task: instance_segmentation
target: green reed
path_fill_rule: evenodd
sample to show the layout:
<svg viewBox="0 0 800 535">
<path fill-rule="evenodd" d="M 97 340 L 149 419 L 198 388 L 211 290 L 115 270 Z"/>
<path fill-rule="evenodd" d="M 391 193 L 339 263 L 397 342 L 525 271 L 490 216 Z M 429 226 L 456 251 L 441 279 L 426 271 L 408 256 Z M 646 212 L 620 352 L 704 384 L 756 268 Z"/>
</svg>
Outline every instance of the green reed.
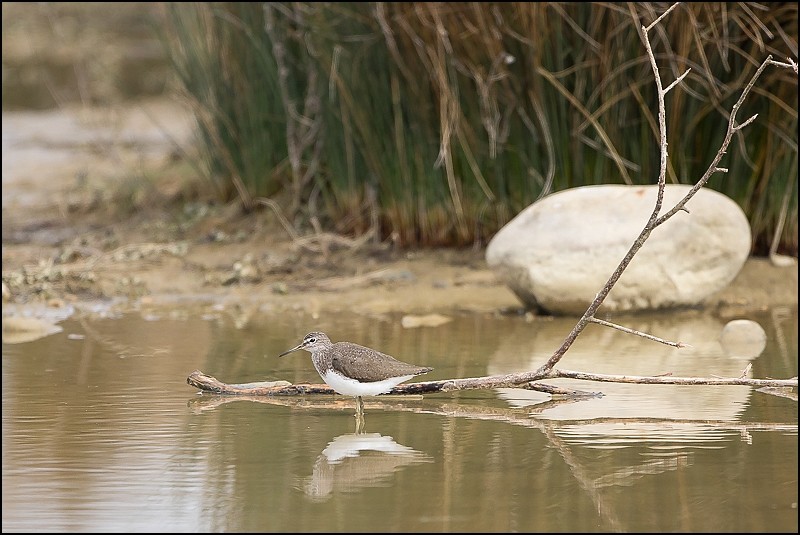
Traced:
<svg viewBox="0 0 800 535">
<path fill-rule="evenodd" d="M 519 211 L 543 195 L 570 187 L 608 183 L 653 184 L 659 168 L 655 84 L 637 29 L 663 11 L 662 4 L 516 3 L 315 3 L 227 4 L 169 5 L 167 43 L 184 91 L 195 107 L 210 178 L 223 199 L 239 197 L 248 208 L 255 197 L 275 197 L 296 225 L 318 220 L 325 229 L 355 236 L 371 230 L 404 246 L 482 244 Z M 692 72 L 666 99 L 670 156 L 668 181 L 692 183 L 704 172 L 724 136 L 729 108 L 767 53 L 783 60 L 797 44 L 797 6 L 793 4 L 699 4 L 680 5 L 664 22 L 652 41 L 664 80 L 670 80 L 691 66 Z M 797 252 L 797 76 L 768 68 L 739 117 L 760 116 L 738 136 L 722 163 L 730 172 L 713 178 L 709 185 L 738 201 L 751 221 L 757 253 L 767 250 L 782 219 L 786 221 L 780 237 L 783 251 Z"/>
</svg>

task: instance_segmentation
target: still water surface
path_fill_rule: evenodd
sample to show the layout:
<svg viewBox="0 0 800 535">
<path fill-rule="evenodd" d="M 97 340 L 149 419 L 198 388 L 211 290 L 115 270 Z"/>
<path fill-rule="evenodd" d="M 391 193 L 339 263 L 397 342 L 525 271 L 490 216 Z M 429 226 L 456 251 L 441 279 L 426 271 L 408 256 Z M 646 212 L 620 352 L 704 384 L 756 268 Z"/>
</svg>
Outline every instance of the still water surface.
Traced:
<svg viewBox="0 0 800 535">
<path fill-rule="evenodd" d="M 513 389 L 438 394 L 422 397 L 380 397 L 367 401 L 365 432 L 355 434 L 354 400 L 338 396 L 295 398 L 251 398 L 198 395 L 185 379 L 196 368 L 229 383 L 276 380 L 320 382 L 305 351 L 278 360 L 275 355 L 296 345 L 309 330 L 325 330 L 334 341 L 347 340 L 374 347 L 406 361 L 436 368 L 420 380 L 478 376 L 531 369 L 544 361 L 568 333 L 573 321 L 466 315 L 437 328 L 402 329 L 399 316 L 312 318 L 298 314 L 254 315 L 247 322 L 226 310 L 210 310 L 66 319 L 61 332 L 28 343 L 3 343 L 2 378 L 2 531 L 349 531 L 798 531 L 797 402 L 744 387 L 680 387 L 561 382 L 574 388 L 605 392 L 605 397 L 579 402 L 556 402 L 541 394 Z M 767 348 L 758 356 L 725 353 L 717 339 L 725 321 L 696 313 L 613 319 L 631 327 L 691 344 L 693 348 L 678 350 L 591 325 L 560 364 L 565 369 L 608 373 L 736 376 L 751 361 L 755 377 L 790 377 L 797 374 L 797 311 L 779 310 L 754 317 L 768 332 Z"/>
</svg>

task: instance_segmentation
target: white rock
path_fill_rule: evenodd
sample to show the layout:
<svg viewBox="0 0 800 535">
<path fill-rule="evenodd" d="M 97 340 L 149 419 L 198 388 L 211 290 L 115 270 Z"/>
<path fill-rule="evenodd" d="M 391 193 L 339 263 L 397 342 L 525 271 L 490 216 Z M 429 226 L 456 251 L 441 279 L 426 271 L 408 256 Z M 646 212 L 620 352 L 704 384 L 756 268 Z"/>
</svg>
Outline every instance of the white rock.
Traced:
<svg viewBox="0 0 800 535">
<path fill-rule="evenodd" d="M 755 321 L 744 319 L 737 319 L 727 323 L 721 332 L 719 342 L 728 355 L 737 357 L 754 358 L 760 355 L 766 347 L 767 337 L 766 333 L 761 325 Z"/>
<path fill-rule="evenodd" d="M 552 194 L 527 207 L 496 234 L 487 247 L 486 258 L 490 269 L 528 306 L 541 308 L 553 314 L 582 314 L 619 264 L 643 228 L 654 208 L 657 186 L 600 185 L 576 188 Z M 750 226 L 743 212 L 735 202 L 719 192 L 706 188 L 697 192 L 682 211 L 654 230 L 606 299 L 602 311 L 626 311 L 698 305 L 707 297 L 727 286 L 738 274 L 750 252 L 751 242 Z M 686 185 L 668 185 L 665 190 L 661 214 L 672 208 L 691 188 Z"/>
</svg>

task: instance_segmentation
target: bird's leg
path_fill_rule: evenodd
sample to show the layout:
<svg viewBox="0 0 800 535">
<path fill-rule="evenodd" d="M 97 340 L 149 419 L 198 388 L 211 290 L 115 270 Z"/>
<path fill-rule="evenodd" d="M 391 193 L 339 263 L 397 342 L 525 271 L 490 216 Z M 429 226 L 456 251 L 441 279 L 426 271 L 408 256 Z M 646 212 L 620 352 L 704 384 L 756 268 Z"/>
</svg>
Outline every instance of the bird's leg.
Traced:
<svg viewBox="0 0 800 535">
<path fill-rule="evenodd" d="M 355 434 L 359 435 L 364 433 L 365 423 L 365 419 L 363 415 L 363 414 L 359 415 L 356 415 Z"/>
<path fill-rule="evenodd" d="M 355 412 L 356 424 L 355 433 L 360 434 L 364 432 L 364 427 L 365 423 L 363 405 L 363 401 L 361 397 L 357 395 L 356 400 L 356 414 Z"/>
</svg>

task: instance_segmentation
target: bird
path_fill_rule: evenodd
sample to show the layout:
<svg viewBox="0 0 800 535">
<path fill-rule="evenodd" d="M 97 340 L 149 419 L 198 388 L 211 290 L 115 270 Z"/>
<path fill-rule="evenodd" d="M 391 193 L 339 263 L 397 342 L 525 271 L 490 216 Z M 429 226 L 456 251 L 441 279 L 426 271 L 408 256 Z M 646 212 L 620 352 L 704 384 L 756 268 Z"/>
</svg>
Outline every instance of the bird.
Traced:
<svg viewBox="0 0 800 535">
<path fill-rule="evenodd" d="M 415 376 L 430 372 L 434 368 L 415 365 L 400 361 L 391 356 L 371 348 L 349 342 L 332 342 L 324 332 L 315 331 L 307 334 L 299 345 L 280 354 L 279 358 L 299 350 L 304 350 L 310 352 L 314 367 L 326 384 L 339 394 L 355 397 L 357 402 L 356 409 L 356 416 L 363 412 L 363 403 L 362 396 L 374 396 L 387 393 L 397 385 Z"/>
</svg>

